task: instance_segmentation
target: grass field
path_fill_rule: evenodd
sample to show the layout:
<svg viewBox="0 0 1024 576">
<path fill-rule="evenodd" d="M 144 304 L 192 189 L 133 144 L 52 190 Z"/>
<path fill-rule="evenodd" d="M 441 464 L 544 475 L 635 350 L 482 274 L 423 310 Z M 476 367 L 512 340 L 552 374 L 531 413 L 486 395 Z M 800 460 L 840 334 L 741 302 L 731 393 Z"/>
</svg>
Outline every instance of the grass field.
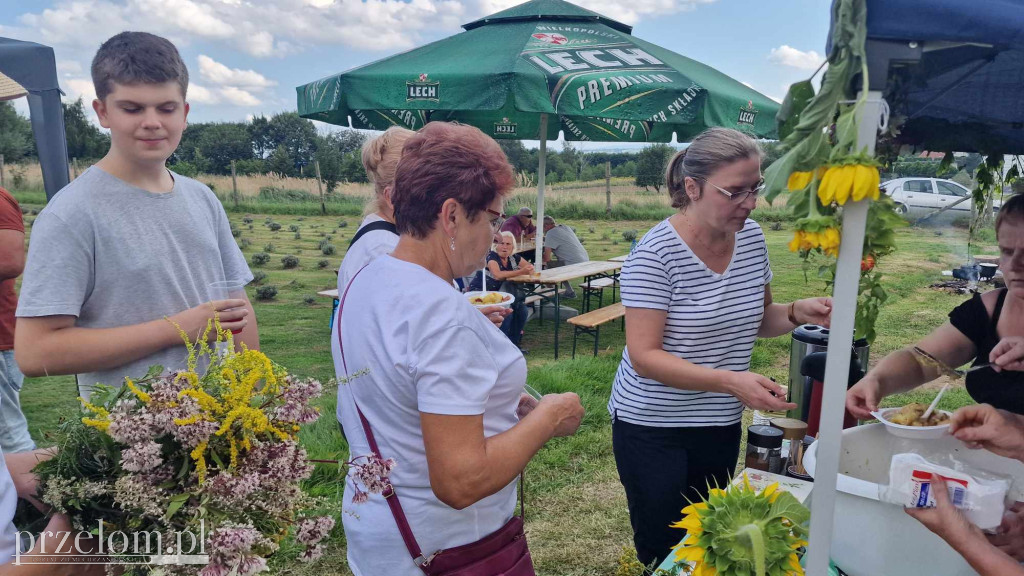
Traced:
<svg viewBox="0 0 1024 576">
<path fill-rule="evenodd" d="M 552 440 L 531 462 L 527 472 L 527 525 L 531 550 L 539 574 L 557 576 L 612 575 L 623 546 L 632 546 L 624 495 L 618 482 L 611 450 L 610 423 L 605 407 L 625 337 L 615 323 L 602 331 L 599 357 L 580 356 L 570 361 L 571 331 L 561 330 L 562 349 L 567 353 L 555 362 L 552 352 L 553 322 L 528 323 L 523 345 L 528 348 L 529 384 L 543 392 L 577 391 L 588 411 L 582 426 L 574 437 Z M 248 260 L 256 253 L 269 253 L 269 263 L 252 269 L 267 274 L 261 284 L 278 288 L 273 301 L 256 300 L 256 286 L 249 287 L 259 322 L 263 350 L 294 373 L 328 380 L 334 375 L 328 329 L 332 300 L 316 296 L 316 291 L 335 286 L 335 274 L 349 240 L 358 225 L 358 216 L 299 216 L 232 213 L 228 214 Z M 947 312 L 966 298 L 927 288 L 939 278 L 939 271 L 960 263 L 966 253 L 966 234 L 956 230 L 906 229 L 899 231 L 899 251 L 879 264 L 890 298 L 879 319 L 878 338 L 871 352 L 872 360 L 912 342 L 945 321 Z M 65 377 L 27 379 L 21 399 L 34 436 L 46 445 L 46 431 L 54 429 L 60 415 L 73 413 L 77 405 L 73 378 Z M 823 281 L 804 275 L 799 258 L 785 249 L 793 231 L 782 221 L 777 231 L 764 224 L 774 275 L 772 290 L 778 302 L 825 294 Z M 622 233 L 633 229 L 642 235 L 656 220 L 570 220 L 594 260 L 625 254 L 630 248 Z M 322 401 L 323 419 L 302 432 L 302 440 L 313 458 L 336 458 L 347 451 L 334 423 L 334 399 L 330 396 Z M 751 369 L 784 382 L 788 379 L 789 336 L 757 342 Z M 302 575 L 346 574 L 343 533 L 337 528 L 323 562 L 312 566 L 280 561 L 274 563 L 274 573 Z M 340 503 L 340 488 L 331 466 L 320 466 L 308 486 L 312 491 Z M 921 391 L 888 399 L 887 405 L 931 398 L 935 391 Z M 955 390 L 944 398 L 943 407 L 952 408 L 970 401 L 964 390 Z M 298 268 L 285 270 L 280 259 L 291 254 L 299 258 Z M 40 209 L 35 196 L 18 194 L 26 209 Z M 319 244 L 324 240 L 335 246 L 334 254 L 325 254 Z M 267 220 L 282 225 L 272 232 Z M 567 304 L 579 308 L 578 300 Z"/>
</svg>

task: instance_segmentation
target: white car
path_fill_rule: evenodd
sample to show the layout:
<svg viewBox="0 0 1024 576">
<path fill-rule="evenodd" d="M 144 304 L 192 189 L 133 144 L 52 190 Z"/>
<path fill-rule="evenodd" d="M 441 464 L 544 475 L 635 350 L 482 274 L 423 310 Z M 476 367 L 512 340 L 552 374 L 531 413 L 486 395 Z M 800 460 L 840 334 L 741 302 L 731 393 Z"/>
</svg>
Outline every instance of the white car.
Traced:
<svg viewBox="0 0 1024 576">
<path fill-rule="evenodd" d="M 909 177 L 895 179 L 882 183 L 882 189 L 896 202 L 899 213 L 912 216 L 921 217 L 952 205 L 947 212 L 953 215 L 970 215 L 972 208 L 971 190 L 951 180 L 928 178 Z M 993 201 L 993 207 L 996 211 L 1002 205 L 998 198 Z"/>
</svg>

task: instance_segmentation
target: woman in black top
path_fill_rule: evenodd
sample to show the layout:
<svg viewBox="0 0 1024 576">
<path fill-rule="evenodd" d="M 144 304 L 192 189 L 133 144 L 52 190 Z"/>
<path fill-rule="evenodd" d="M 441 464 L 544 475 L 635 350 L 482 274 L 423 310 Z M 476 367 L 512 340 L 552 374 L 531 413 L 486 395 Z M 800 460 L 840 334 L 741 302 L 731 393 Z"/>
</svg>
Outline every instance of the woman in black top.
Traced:
<svg viewBox="0 0 1024 576">
<path fill-rule="evenodd" d="M 966 378 L 967 390 L 975 401 L 1019 414 L 1024 414 L 1024 195 L 1016 195 L 1004 204 L 996 218 L 996 232 L 1000 253 L 1000 265 L 1007 287 L 978 295 L 953 310 L 949 322 L 935 330 L 916 345 L 948 366 L 957 367 L 973 360 L 973 366 L 987 365 L 991 366 L 969 373 Z M 864 419 L 872 419 L 871 413 L 885 396 L 914 388 L 939 376 L 939 370 L 919 361 L 919 356 L 909 349 L 902 349 L 887 356 L 847 393 L 847 408 L 854 416 Z"/>
<path fill-rule="evenodd" d="M 521 259 L 519 255 L 515 254 L 516 242 L 512 233 L 505 231 L 501 233 L 501 243 L 495 243 L 495 249 L 487 255 L 486 265 L 488 290 L 504 291 L 516 295 L 516 301 L 512 305 L 512 314 L 506 317 L 500 328 L 516 346 L 519 346 L 527 317 L 527 310 L 522 301 L 521 292 L 517 290 L 515 285 L 504 280 L 515 276 L 534 273 L 534 268 L 532 264 Z M 482 270 L 473 277 L 467 291 L 479 291 L 483 289 Z"/>
</svg>

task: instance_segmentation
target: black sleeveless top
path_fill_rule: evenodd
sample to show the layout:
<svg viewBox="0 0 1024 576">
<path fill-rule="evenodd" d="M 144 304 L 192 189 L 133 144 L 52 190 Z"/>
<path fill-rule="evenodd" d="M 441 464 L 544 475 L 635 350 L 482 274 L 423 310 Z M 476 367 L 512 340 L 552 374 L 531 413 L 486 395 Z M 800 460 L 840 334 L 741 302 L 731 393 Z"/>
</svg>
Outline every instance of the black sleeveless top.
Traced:
<svg viewBox="0 0 1024 576">
<path fill-rule="evenodd" d="M 977 348 L 977 355 L 972 365 L 987 364 L 991 352 L 1000 340 L 996 330 L 1007 293 L 1007 288 L 1000 291 L 996 305 L 990 318 L 980 295 L 976 293 L 972 299 L 955 308 L 949 315 L 951 324 L 971 340 Z M 1024 372 L 1006 370 L 999 372 L 989 369 L 981 369 L 966 375 L 966 383 L 967 391 L 976 402 L 990 404 L 997 408 L 1024 415 Z"/>
</svg>

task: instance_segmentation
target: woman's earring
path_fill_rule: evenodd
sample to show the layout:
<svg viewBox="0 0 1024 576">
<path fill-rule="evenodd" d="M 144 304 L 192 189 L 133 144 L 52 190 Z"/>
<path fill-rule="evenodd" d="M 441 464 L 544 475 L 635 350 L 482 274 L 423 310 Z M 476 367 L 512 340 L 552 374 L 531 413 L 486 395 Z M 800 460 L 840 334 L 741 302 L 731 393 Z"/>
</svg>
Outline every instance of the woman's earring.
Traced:
<svg viewBox="0 0 1024 576">
<path fill-rule="evenodd" d="M 450 239 L 450 248 L 453 253 L 455 250 L 455 239 L 456 238 L 452 237 Z"/>
</svg>

